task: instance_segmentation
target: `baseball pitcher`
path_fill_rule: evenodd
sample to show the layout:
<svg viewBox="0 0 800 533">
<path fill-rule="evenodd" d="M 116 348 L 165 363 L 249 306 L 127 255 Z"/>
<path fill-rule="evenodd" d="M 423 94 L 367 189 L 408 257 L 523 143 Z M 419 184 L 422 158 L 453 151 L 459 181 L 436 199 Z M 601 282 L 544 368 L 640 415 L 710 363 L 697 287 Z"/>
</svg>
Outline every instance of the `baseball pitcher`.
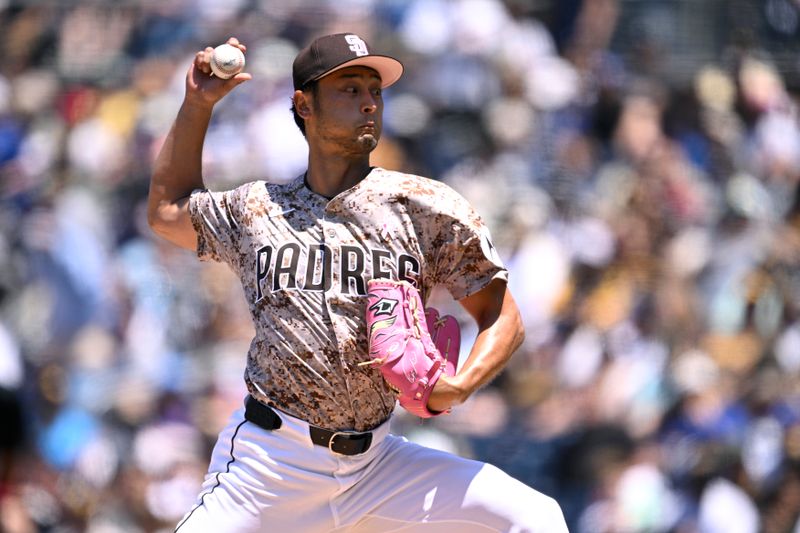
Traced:
<svg viewBox="0 0 800 533">
<path fill-rule="evenodd" d="M 210 74 L 211 47 L 198 52 L 187 72 L 185 98 L 156 161 L 149 193 L 148 220 L 156 234 L 207 259 L 225 262 L 239 275 L 255 327 L 244 376 L 249 394 L 220 435 L 196 502 L 177 526 L 177 532 L 245 532 L 567 532 L 559 504 L 492 466 L 418 445 L 390 433 L 389 421 L 397 403 L 419 417 L 439 416 L 458 406 L 499 372 L 524 337 L 518 310 L 506 286 L 507 273 L 479 216 L 461 196 L 441 182 L 370 166 L 370 154 L 380 140 L 383 108 L 382 91 L 400 79 L 404 66 L 394 58 L 374 53 L 361 37 L 347 33 L 320 37 L 298 53 L 293 66 L 293 114 L 309 145 L 308 171 L 286 185 L 253 181 L 226 192 L 207 191 L 202 180 L 201 152 L 214 105 L 251 75 L 241 72 L 225 80 Z M 453 320 L 424 307 L 425 298 L 436 285 L 443 285 L 474 319 L 480 331 L 462 367 L 455 371 L 459 339 Z M 246 51 L 236 38 L 227 43 Z"/>
</svg>

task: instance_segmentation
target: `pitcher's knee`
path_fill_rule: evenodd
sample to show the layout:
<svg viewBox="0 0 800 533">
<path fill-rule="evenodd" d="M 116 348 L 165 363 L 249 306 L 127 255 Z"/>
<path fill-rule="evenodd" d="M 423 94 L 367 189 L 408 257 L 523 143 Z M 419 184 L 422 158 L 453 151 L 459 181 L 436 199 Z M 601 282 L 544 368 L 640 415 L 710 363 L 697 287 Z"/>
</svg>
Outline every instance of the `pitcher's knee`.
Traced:
<svg viewBox="0 0 800 533">
<path fill-rule="evenodd" d="M 543 512 L 543 516 L 545 516 L 542 532 L 553 533 L 568 533 L 568 530 L 562 509 L 556 500 L 548 496 L 538 493 L 546 499 L 546 502 L 541 506 L 544 508 Z"/>
<path fill-rule="evenodd" d="M 555 499 L 533 489 L 494 466 L 487 464 L 475 478 L 465 498 L 466 507 L 485 514 L 487 520 L 500 531 L 508 531 L 538 533 L 561 533 L 568 532 L 561 508 Z"/>
<path fill-rule="evenodd" d="M 518 527 L 517 531 L 535 533 L 567 533 L 568 531 L 561 507 L 555 499 L 525 485 L 528 490 L 525 499 L 519 503 L 522 507 L 515 522 Z"/>
</svg>

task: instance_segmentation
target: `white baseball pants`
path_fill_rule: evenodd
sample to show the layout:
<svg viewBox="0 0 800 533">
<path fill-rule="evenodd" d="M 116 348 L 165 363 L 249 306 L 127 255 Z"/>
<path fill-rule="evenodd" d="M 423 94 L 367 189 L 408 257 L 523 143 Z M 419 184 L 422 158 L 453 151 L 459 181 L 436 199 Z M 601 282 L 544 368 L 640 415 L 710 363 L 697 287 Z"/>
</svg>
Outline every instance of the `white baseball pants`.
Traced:
<svg viewBox="0 0 800 533">
<path fill-rule="evenodd" d="M 284 424 L 277 430 L 267 431 L 244 419 L 244 409 L 239 409 L 221 433 L 213 451 L 210 466 L 196 504 L 177 526 L 176 533 L 212 532 L 217 533 L 276 532 L 321 533 L 365 533 L 388 532 L 418 533 L 568 532 L 560 507 L 554 500 L 534 490 L 491 465 L 421 446 L 389 433 L 389 421 L 373 430 L 373 443 L 366 453 L 354 456 L 337 455 L 324 447 L 312 444 L 307 423 L 277 410 Z"/>
</svg>

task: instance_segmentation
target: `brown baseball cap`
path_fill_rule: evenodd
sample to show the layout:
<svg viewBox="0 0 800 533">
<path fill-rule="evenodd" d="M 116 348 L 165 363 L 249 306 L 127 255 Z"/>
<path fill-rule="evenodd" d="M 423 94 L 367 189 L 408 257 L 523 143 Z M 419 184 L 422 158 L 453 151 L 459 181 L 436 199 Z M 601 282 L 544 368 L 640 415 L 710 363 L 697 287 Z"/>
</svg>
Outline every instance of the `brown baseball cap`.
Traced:
<svg viewBox="0 0 800 533">
<path fill-rule="evenodd" d="M 293 64 L 293 81 L 295 90 L 301 89 L 308 83 L 319 79 L 339 69 L 355 66 L 363 66 L 371 68 L 378 72 L 382 81 L 382 88 L 390 86 L 400 78 L 403 72 L 403 64 L 393 57 L 371 53 L 366 42 L 357 35 L 352 33 L 340 33 L 317 38 L 298 53 Z"/>
</svg>

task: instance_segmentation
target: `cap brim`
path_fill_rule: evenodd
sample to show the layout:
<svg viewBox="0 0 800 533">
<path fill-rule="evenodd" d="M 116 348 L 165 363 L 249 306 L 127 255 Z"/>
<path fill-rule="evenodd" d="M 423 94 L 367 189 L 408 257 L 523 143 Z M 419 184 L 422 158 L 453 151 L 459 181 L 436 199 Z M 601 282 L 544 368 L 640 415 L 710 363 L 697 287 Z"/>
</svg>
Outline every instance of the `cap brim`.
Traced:
<svg viewBox="0 0 800 533">
<path fill-rule="evenodd" d="M 349 60 L 327 71 L 316 78 L 318 80 L 336 71 L 346 68 L 356 66 L 363 66 L 374 69 L 381 76 L 381 88 L 385 88 L 395 83 L 402 75 L 404 68 L 401 62 L 389 56 L 375 55 L 368 55 Z"/>
</svg>

